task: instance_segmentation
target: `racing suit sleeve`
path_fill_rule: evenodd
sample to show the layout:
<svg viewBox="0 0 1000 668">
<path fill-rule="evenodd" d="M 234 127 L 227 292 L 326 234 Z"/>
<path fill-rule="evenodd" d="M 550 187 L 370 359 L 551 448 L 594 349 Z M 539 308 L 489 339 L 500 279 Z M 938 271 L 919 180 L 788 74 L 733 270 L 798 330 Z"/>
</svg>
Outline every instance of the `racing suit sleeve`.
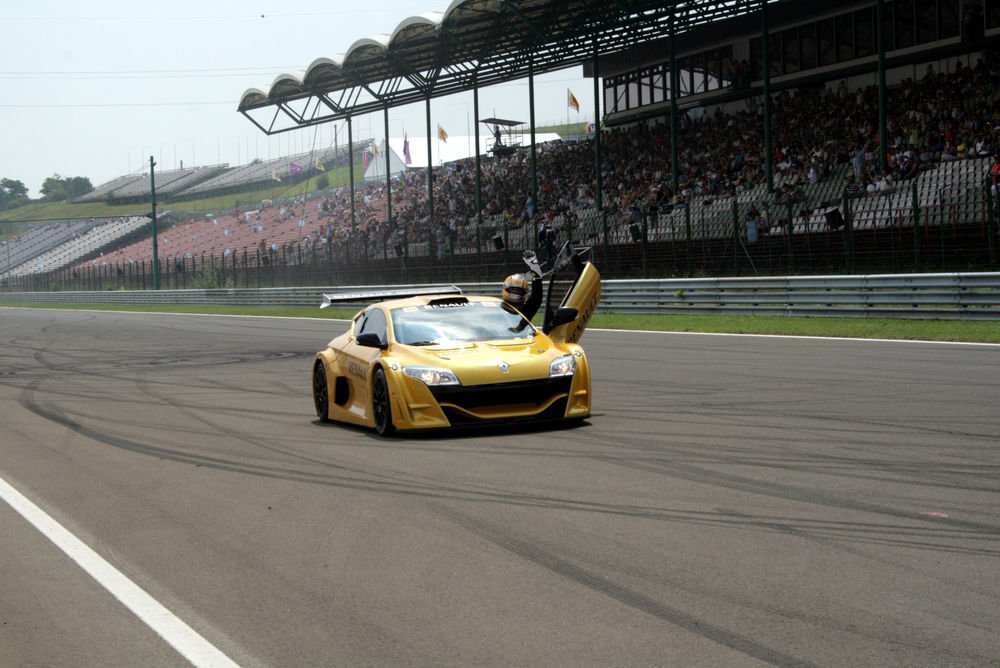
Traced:
<svg viewBox="0 0 1000 668">
<path fill-rule="evenodd" d="M 542 301 L 543 291 L 543 279 L 536 273 L 532 272 L 532 280 L 530 294 L 521 311 L 524 316 L 528 321 L 532 320 L 538 311 Z"/>
</svg>

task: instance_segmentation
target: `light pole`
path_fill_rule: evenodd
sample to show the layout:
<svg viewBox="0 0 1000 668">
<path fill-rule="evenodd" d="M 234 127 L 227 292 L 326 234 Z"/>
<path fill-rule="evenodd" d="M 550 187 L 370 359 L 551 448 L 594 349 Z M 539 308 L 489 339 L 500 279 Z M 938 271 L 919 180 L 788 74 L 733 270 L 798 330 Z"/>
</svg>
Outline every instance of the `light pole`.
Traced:
<svg viewBox="0 0 1000 668">
<path fill-rule="evenodd" d="M 155 177 L 154 168 L 156 164 L 152 155 L 149 159 L 150 167 L 151 201 L 152 203 L 150 216 L 152 221 L 152 260 L 153 290 L 160 290 L 160 279 L 158 249 L 157 227 L 156 204 Z"/>
</svg>

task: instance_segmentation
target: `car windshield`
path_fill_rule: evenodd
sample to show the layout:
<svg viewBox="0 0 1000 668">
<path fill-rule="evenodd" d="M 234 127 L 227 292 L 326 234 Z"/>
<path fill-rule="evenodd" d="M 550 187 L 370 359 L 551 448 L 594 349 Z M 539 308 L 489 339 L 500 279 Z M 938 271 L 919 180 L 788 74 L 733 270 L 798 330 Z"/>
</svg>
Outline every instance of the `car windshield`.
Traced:
<svg viewBox="0 0 1000 668">
<path fill-rule="evenodd" d="M 452 342 L 469 342 L 516 339 L 530 339 L 536 334 L 533 326 L 517 311 L 501 302 L 449 302 L 445 303 L 396 308 L 391 311 L 393 330 L 397 342 L 409 345 L 434 345 Z"/>
</svg>

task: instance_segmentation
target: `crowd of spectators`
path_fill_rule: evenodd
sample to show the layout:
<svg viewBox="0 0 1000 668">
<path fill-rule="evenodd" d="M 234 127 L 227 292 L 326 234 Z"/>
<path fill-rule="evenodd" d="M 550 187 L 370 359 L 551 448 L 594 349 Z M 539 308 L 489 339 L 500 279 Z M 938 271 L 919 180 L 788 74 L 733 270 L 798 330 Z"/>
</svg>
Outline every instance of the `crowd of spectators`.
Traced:
<svg viewBox="0 0 1000 668">
<path fill-rule="evenodd" d="M 888 171 L 880 169 L 879 95 L 875 85 L 851 91 L 844 82 L 834 87 L 820 85 L 777 92 L 772 103 L 773 172 L 779 185 L 777 197 L 794 199 L 805 185 L 828 180 L 837 165 L 847 165 L 846 195 L 860 197 L 888 190 L 941 162 L 991 155 L 1000 148 L 1000 69 L 981 60 L 972 68 L 957 62 L 948 73 L 929 67 L 921 75 L 891 87 L 888 93 Z M 726 197 L 758 189 L 766 180 L 761 98 L 748 98 L 737 111 L 681 115 L 678 151 L 678 187 L 673 188 L 669 118 L 612 128 L 602 134 L 603 207 L 626 226 L 641 216 L 654 217 L 703 197 Z M 432 247 L 473 245 L 477 231 L 476 162 L 469 159 L 434 168 L 434 220 L 430 218 L 426 169 L 411 169 L 392 179 L 392 217 L 386 215 L 386 182 L 356 187 L 353 218 L 349 188 L 331 190 L 308 200 L 304 198 L 274 205 L 282 214 L 235 222 L 250 225 L 255 236 L 244 244 L 272 254 L 283 244 L 309 248 L 317 244 L 331 244 L 335 250 L 359 241 L 376 254 L 400 244 L 430 242 Z M 592 140 L 551 142 L 536 147 L 537 202 L 532 199 L 531 153 L 527 148 L 482 161 L 482 214 L 488 229 L 517 228 L 530 224 L 550 222 L 594 207 L 596 183 Z M 292 236 L 282 227 L 297 224 L 299 229 Z"/>
<path fill-rule="evenodd" d="M 852 91 L 845 84 L 783 90 L 772 97 L 773 174 L 778 185 L 776 197 L 794 199 L 804 186 L 827 180 L 837 165 L 850 165 L 844 187 L 850 195 L 862 196 L 888 190 L 943 161 L 989 156 L 1000 148 L 1000 69 L 980 59 L 973 68 L 956 61 L 951 72 L 937 71 L 929 65 L 921 77 L 907 79 L 889 89 L 887 99 L 887 171 L 880 168 L 879 94 L 875 85 Z M 763 112 L 759 98 L 751 98 L 740 110 L 727 114 L 720 108 L 700 117 L 681 115 L 678 152 L 679 187 L 673 188 L 668 118 L 611 129 L 602 135 L 602 178 L 604 207 L 626 225 L 639 216 L 653 216 L 701 197 L 725 197 L 749 191 L 766 183 Z M 594 166 L 592 142 L 556 142 L 537 147 L 538 203 L 532 200 L 530 155 L 526 148 L 506 158 L 491 159 L 483 164 L 483 217 L 509 227 L 547 220 L 594 206 Z M 435 224 L 428 219 L 425 170 L 410 171 L 393 192 L 395 226 L 405 226 L 412 238 L 426 239 L 435 228 L 439 238 L 464 238 L 464 230 L 475 217 L 475 162 L 468 160 L 434 169 Z"/>
</svg>

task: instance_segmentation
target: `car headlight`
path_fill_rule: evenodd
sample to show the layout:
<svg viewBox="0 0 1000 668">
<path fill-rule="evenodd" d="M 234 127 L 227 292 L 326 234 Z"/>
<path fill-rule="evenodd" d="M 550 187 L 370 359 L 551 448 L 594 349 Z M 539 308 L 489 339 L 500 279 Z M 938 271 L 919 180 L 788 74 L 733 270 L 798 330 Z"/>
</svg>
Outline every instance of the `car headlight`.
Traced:
<svg viewBox="0 0 1000 668">
<path fill-rule="evenodd" d="M 429 386 L 444 385 L 460 385 L 459 380 L 453 372 L 443 368 L 419 366 L 407 366 L 402 369 L 406 376 L 419 380 Z"/>
<path fill-rule="evenodd" d="M 573 375 L 576 369 L 576 361 L 573 355 L 568 354 L 560 357 L 552 361 L 550 365 L 550 377 L 560 377 Z"/>
</svg>

